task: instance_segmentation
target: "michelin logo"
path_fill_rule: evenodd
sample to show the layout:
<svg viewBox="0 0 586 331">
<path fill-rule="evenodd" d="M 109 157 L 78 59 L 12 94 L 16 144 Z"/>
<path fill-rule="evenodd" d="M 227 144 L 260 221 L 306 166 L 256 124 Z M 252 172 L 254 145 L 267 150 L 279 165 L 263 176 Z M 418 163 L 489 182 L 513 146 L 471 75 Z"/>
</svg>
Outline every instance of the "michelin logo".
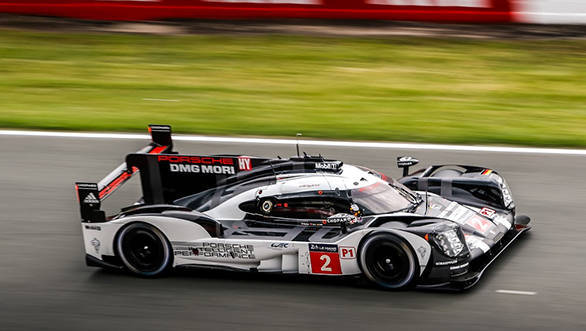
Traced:
<svg viewBox="0 0 586 331">
<path fill-rule="evenodd" d="M 170 164 L 170 172 L 191 173 L 214 174 L 235 175 L 235 170 L 233 166 L 217 165 L 209 165 L 187 164 Z"/>
</svg>

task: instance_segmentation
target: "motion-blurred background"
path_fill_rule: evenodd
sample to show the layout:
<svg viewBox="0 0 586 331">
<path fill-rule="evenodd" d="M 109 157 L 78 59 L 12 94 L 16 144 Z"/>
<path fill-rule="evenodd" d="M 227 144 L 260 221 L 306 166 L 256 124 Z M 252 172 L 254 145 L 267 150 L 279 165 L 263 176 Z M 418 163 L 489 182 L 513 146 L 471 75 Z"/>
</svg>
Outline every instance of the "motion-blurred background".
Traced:
<svg viewBox="0 0 586 331">
<path fill-rule="evenodd" d="M 586 2 L 577 0 L 199 0 L 116 1 L 48 0 L 0 1 L 0 17 L 0 106 L 0 127 L 63 130 L 142 131 L 148 123 L 170 123 L 176 131 L 205 134 L 293 136 L 297 131 L 311 137 L 451 143 L 474 143 L 567 146 L 585 146 L 586 92 Z M 25 14 L 51 15 L 56 17 L 21 16 Z"/>
<path fill-rule="evenodd" d="M 162 0 L 156 1 L 0 0 L 0 297 L 0 330 L 197 330 L 380 329 L 451 330 L 540 329 L 584 330 L 586 301 L 584 223 L 586 122 L 586 2 L 582 0 Z M 189 273 L 161 279 L 140 279 L 85 267 L 78 210 L 73 191 L 74 181 L 100 179 L 129 153 L 145 145 L 145 139 L 101 139 L 36 136 L 15 130 L 143 132 L 148 123 L 172 124 L 174 132 L 208 135 L 294 137 L 297 132 L 312 138 L 573 148 L 554 150 L 530 149 L 483 149 L 375 148 L 303 146 L 302 150 L 378 169 L 395 177 L 401 174 L 393 165 L 397 155 L 414 155 L 425 165 L 445 163 L 477 164 L 500 170 L 511 185 L 520 213 L 532 216 L 534 228 L 529 235 L 501 258 L 474 289 L 462 294 L 414 292 L 389 293 L 342 281 L 301 280 L 278 276 Z M 186 153 L 238 153 L 265 156 L 294 155 L 294 145 L 232 142 L 191 142 L 178 140 L 176 148 Z M 120 204 L 137 198 L 136 182 L 115 201 Z"/>
</svg>

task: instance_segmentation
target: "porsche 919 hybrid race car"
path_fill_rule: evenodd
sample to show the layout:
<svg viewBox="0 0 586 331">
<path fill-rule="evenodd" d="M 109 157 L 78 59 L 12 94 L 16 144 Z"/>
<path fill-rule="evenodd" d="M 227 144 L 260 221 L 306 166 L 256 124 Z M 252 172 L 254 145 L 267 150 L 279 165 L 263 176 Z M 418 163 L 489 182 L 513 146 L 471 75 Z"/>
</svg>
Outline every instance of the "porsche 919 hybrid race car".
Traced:
<svg viewBox="0 0 586 331">
<path fill-rule="evenodd" d="M 403 178 L 396 180 L 374 170 L 316 156 L 302 156 L 272 159 L 242 155 L 183 155 L 173 151 L 170 125 L 149 125 L 152 143 L 138 152 L 126 156 L 125 162 L 98 183 L 76 183 L 81 215 L 87 265 L 128 271 L 142 277 L 159 276 L 175 268 L 204 267 L 253 272 L 269 272 L 334 276 L 362 276 L 384 289 L 400 289 L 414 286 L 464 289 L 474 285 L 488 266 L 520 235 L 530 229 L 528 216 L 515 216 L 515 205 L 507 183 L 496 171 L 482 167 L 458 165 L 436 165 L 409 174 L 409 168 L 419 162 L 411 157 L 399 157 L 396 164 L 403 169 Z M 142 199 L 107 218 L 100 203 L 137 172 L 141 175 Z"/>
</svg>

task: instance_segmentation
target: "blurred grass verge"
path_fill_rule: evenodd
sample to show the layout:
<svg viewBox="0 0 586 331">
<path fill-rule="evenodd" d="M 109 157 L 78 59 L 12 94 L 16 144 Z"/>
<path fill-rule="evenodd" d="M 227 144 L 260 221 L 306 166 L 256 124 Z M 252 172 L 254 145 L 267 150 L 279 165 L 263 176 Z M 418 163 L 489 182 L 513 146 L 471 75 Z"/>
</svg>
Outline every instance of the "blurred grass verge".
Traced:
<svg viewBox="0 0 586 331">
<path fill-rule="evenodd" d="M 143 131 L 147 123 L 169 123 L 178 132 L 203 134 L 289 136 L 301 131 L 307 137 L 364 140 L 383 140 L 446 143 L 535 145 L 542 146 L 586 146 L 586 40 L 502 40 L 434 39 L 422 37 L 370 38 L 261 35 L 220 35 L 152 36 L 121 34 L 30 32 L 2 29 L 0 33 L 0 127 L 60 130 Z"/>
</svg>

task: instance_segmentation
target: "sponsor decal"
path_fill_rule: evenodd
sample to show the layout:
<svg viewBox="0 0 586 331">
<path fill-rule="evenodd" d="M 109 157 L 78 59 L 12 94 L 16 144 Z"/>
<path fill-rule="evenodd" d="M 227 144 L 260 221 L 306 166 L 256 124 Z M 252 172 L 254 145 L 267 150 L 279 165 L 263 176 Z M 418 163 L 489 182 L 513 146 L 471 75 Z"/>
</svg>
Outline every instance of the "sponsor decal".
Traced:
<svg viewBox="0 0 586 331">
<path fill-rule="evenodd" d="M 484 233 L 491 227 L 492 223 L 484 218 L 478 217 L 476 215 L 466 221 L 466 225 L 467 224 L 473 227 L 477 230 L 482 233 Z"/>
<path fill-rule="evenodd" d="M 320 184 L 316 183 L 314 184 L 303 184 L 299 185 L 299 188 L 316 188 L 320 186 Z"/>
<path fill-rule="evenodd" d="M 494 222 L 503 226 L 507 229 L 510 229 L 512 225 L 508 220 L 507 217 L 498 215 L 494 218 Z"/>
<path fill-rule="evenodd" d="M 329 244 L 318 244 L 310 243 L 309 246 L 309 250 L 312 251 L 317 252 L 321 252 L 338 253 L 338 247 L 337 245 Z"/>
<path fill-rule="evenodd" d="M 455 264 L 459 261 L 455 260 L 451 260 L 449 261 L 441 261 L 435 262 L 435 265 L 438 266 L 442 266 Z"/>
<path fill-rule="evenodd" d="M 238 159 L 239 170 L 248 171 L 252 170 L 251 160 L 250 157 L 239 156 Z"/>
<path fill-rule="evenodd" d="M 96 204 L 100 202 L 93 193 L 94 192 L 91 192 L 84 198 L 83 203 L 92 204 Z"/>
<path fill-rule="evenodd" d="M 400 168 L 409 167 L 415 165 L 419 163 L 419 160 L 416 159 L 411 156 L 403 156 L 397 158 L 397 166 Z"/>
<path fill-rule="evenodd" d="M 470 250 L 479 249 L 483 251 L 485 254 L 490 248 L 491 247 L 477 237 L 468 235 L 470 236 L 466 236 L 466 243 L 468 246 Z"/>
<path fill-rule="evenodd" d="M 493 171 L 494 170 L 488 169 L 484 169 L 481 173 L 481 175 L 490 175 Z"/>
<path fill-rule="evenodd" d="M 324 220 L 324 224 L 330 225 L 343 224 L 353 224 L 361 222 L 362 220 L 353 215 L 343 213 L 339 213 L 331 216 Z"/>
<path fill-rule="evenodd" d="M 96 254 L 99 254 L 100 247 L 101 245 L 100 241 L 96 238 L 93 238 L 90 243 L 91 243 L 95 250 Z"/>
<path fill-rule="evenodd" d="M 88 230 L 92 230 L 101 231 L 101 227 L 100 226 L 92 225 L 85 225 L 84 228 Z"/>
<path fill-rule="evenodd" d="M 427 251 L 427 250 L 424 246 L 420 246 L 417 250 L 418 253 L 420 254 L 421 258 L 424 258 Z"/>
<path fill-rule="evenodd" d="M 498 182 L 502 192 L 505 206 L 509 206 L 513 201 L 513 199 L 509 189 L 505 181 L 499 176 L 494 176 L 494 177 L 497 181 Z"/>
<path fill-rule="evenodd" d="M 326 170 L 337 170 L 341 164 L 340 162 L 318 162 L 316 163 L 315 164 L 315 169 Z"/>
<path fill-rule="evenodd" d="M 513 201 L 512 195 L 511 194 L 507 187 L 505 185 L 501 185 L 502 192 L 503 194 L 503 198 L 505 206 L 509 206 Z"/>
<path fill-rule="evenodd" d="M 327 244 L 317 244 L 309 243 L 310 259 L 311 265 L 311 269 L 313 274 L 341 274 L 340 258 L 337 245 Z"/>
<path fill-rule="evenodd" d="M 94 183 L 78 183 L 77 186 L 78 188 L 87 189 L 93 189 L 97 190 L 98 189 L 98 185 Z"/>
<path fill-rule="evenodd" d="M 191 257 L 215 258 L 248 259 L 255 259 L 254 250 L 254 245 L 231 243 L 210 243 L 204 242 L 202 243 L 196 243 L 180 244 L 174 243 L 174 256 Z"/>
<path fill-rule="evenodd" d="M 473 211 L 470 209 L 460 205 L 455 202 L 451 202 L 446 209 L 441 212 L 438 217 L 441 218 L 445 218 L 453 221 L 459 224 L 466 224 L 474 228 L 480 232 L 484 233 L 492 227 L 493 223 L 489 221 L 485 218 L 478 215 L 477 212 Z"/>
<path fill-rule="evenodd" d="M 169 167 L 171 172 L 184 173 L 194 173 L 222 175 L 233 175 L 236 173 L 233 158 L 213 157 L 187 156 L 169 155 L 158 155 L 157 160 L 160 162 L 169 162 Z"/>
<path fill-rule="evenodd" d="M 270 247 L 273 248 L 280 248 L 285 249 L 289 247 L 289 243 L 271 243 Z"/>
<path fill-rule="evenodd" d="M 469 265 L 468 261 L 467 263 L 461 264 L 462 265 L 452 266 L 451 265 L 450 270 L 456 270 L 464 268 L 468 266 Z"/>
<path fill-rule="evenodd" d="M 208 165 L 188 164 L 170 164 L 170 172 L 191 173 L 213 174 L 230 175 L 235 174 L 235 170 L 233 166 Z"/>
<path fill-rule="evenodd" d="M 169 125 L 149 125 L 149 131 L 162 132 L 170 132 L 171 128 Z M 141 0 L 143 1 L 145 0 Z"/>
<path fill-rule="evenodd" d="M 352 247 L 340 246 L 341 258 L 344 259 L 355 259 L 356 257 L 356 251 L 355 247 Z"/>
<path fill-rule="evenodd" d="M 479 213 L 482 215 L 491 219 L 495 216 L 496 211 L 487 207 L 483 207 L 480 211 Z"/>
<path fill-rule="evenodd" d="M 179 163 L 201 164 L 214 165 L 234 165 L 233 158 L 213 157 L 189 156 L 167 155 L 159 155 L 157 160 L 160 162 Z"/>
</svg>

